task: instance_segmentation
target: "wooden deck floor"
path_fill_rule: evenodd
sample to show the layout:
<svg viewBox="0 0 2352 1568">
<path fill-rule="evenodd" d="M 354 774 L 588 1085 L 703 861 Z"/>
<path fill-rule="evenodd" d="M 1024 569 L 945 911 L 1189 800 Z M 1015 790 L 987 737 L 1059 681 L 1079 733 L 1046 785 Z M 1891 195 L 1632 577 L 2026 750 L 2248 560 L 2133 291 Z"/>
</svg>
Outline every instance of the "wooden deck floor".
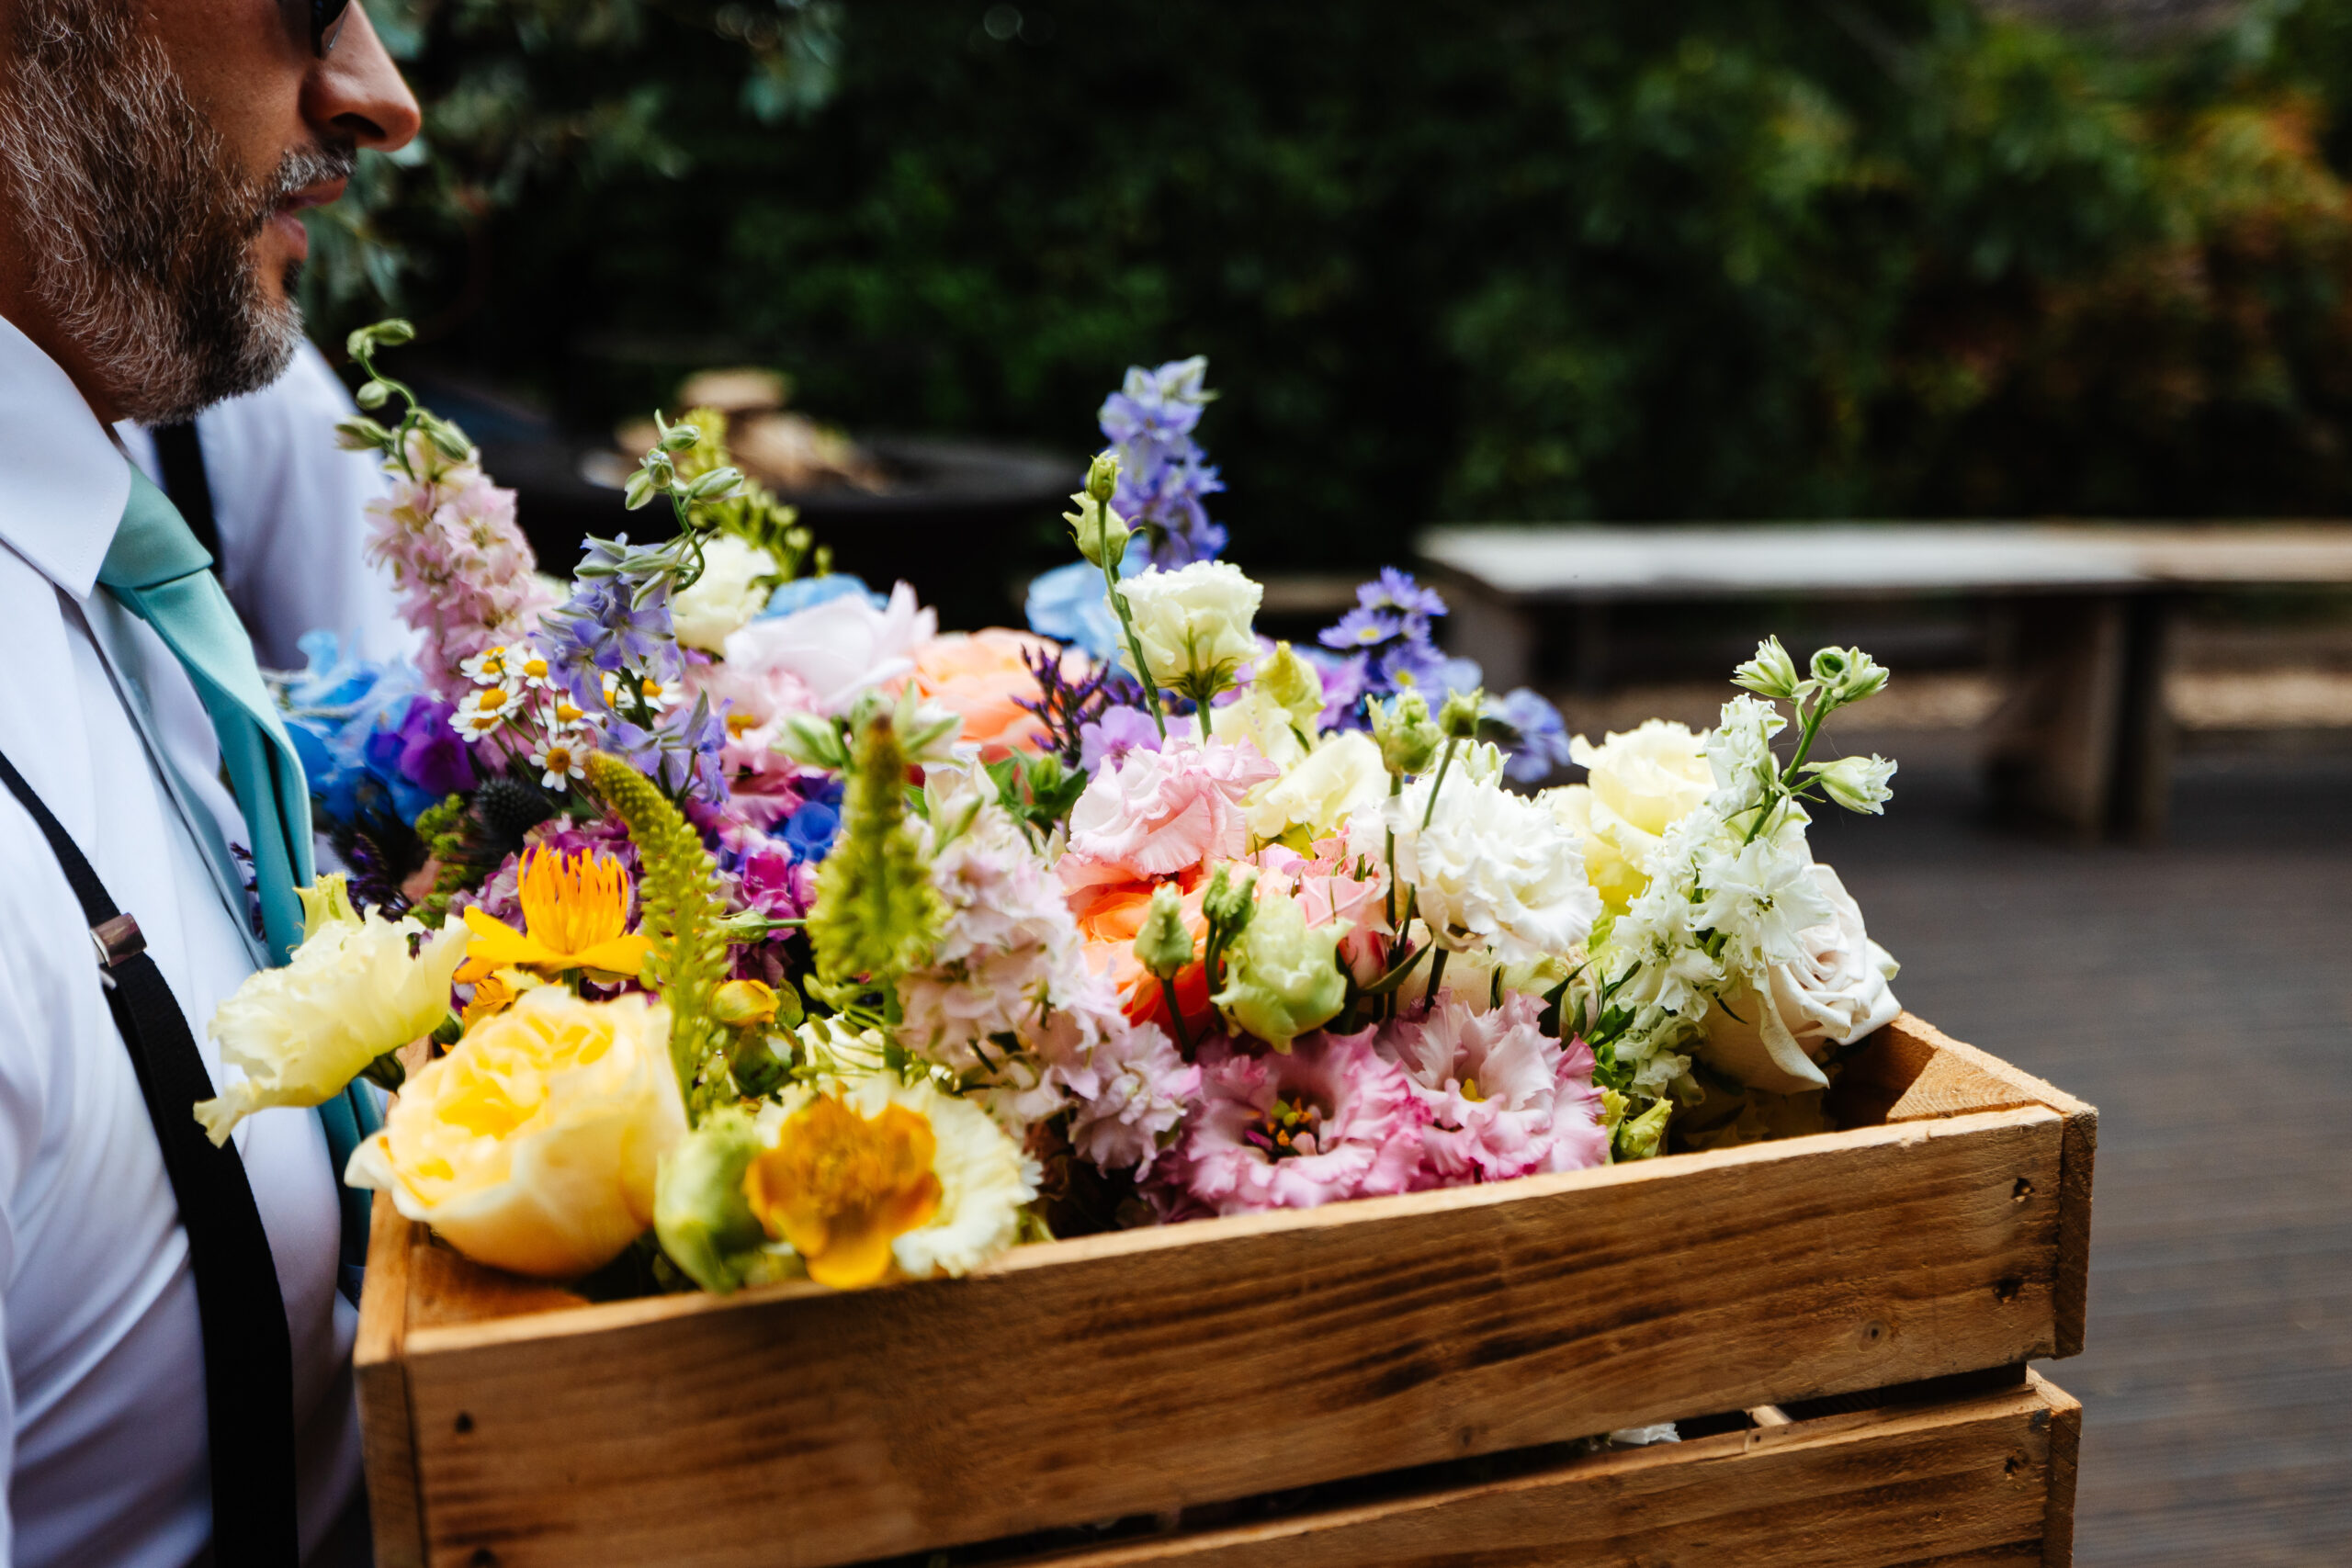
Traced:
<svg viewBox="0 0 2352 1568">
<path fill-rule="evenodd" d="M 1822 824 L 1815 841 L 1860 900 L 1871 930 L 1906 964 L 1896 991 L 1917 1013 L 2094 1101 L 2101 1110 L 2087 1351 L 2042 1369 L 2086 1403 L 2076 1561 L 2086 1565 L 2352 1563 L 2352 760 L 2222 755 L 2188 758 L 2181 767 L 2172 841 L 2159 848 L 2070 849 L 1976 823 L 1973 780 L 1953 764 L 1906 769 L 1887 819 Z"/>
</svg>

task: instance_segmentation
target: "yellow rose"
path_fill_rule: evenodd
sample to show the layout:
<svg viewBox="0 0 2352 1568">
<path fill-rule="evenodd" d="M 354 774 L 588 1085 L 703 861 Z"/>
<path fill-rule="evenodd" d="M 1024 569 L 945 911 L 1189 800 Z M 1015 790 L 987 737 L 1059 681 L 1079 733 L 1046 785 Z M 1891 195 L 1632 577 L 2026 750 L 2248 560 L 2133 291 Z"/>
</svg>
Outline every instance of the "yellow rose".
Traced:
<svg viewBox="0 0 2352 1568">
<path fill-rule="evenodd" d="M 510 1010 L 476 1026 L 452 1052 L 411 1077 L 380 1131 L 356 1150 L 345 1178 L 352 1186 L 387 1191 L 402 1215 L 424 1224 L 475 1261 L 537 1277 L 568 1280 L 614 1258 L 652 1223 L 658 1160 L 687 1134 L 686 1118 L 668 1050 L 669 1010 L 639 994 L 588 1003 L 560 987 L 547 987 L 524 993 Z"/>
<path fill-rule="evenodd" d="M 1329 738 L 1281 777 L 1259 786 L 1244 803 L 1250 829 L 1260 840 L 1272 841 L 1292 828 L 1303 828 L 1309 841 L 1338 832 L 1353 815 L 1377 810 L 1388 793 L 1389 781 L 1378 746 L 1366 733 L 1348 730 Z"/>
<path fill-rule="evenodd" d="M 1571 760 L 1589 770 L 1589 783 L 1542 792 L 1556 820 L 1583 838 L 1588 877 L 1608 908 L 1622 914 L 1646 886 L 1648 858 L 1666 829 L 1702 803 L 1713 788 L 1713 777 L 1703 750 L 1704 738 L 1679 723 L 1652 719 L 1628 733 L 1610 733 L 1600 748 L 1577 736 L 1571 741 Z"/>
<path fill-rule="evenodd" d="M 286 966 L 255 972 L 215 1010 L 207 1032 L 220 1044 L 223 1062 L 243 1069 L 244 1077 L 193 1109 L 215 1145 L 222 1144 L 239 1121 L 266 1106 L 320 1106 L 342 1091 L 379 1057 L 438 1028 L 449 1011 L 453 974 L 464 955 L 465 931 L 454 926 L 434 934 L 412 918 L 392 921 L 373 913 L 364 919 L 349 905 L 338 876 L 324 880 L 308 899 L 310 933 Z M 412 939 L 422 943 L 413 959 Z"/>
</svg>

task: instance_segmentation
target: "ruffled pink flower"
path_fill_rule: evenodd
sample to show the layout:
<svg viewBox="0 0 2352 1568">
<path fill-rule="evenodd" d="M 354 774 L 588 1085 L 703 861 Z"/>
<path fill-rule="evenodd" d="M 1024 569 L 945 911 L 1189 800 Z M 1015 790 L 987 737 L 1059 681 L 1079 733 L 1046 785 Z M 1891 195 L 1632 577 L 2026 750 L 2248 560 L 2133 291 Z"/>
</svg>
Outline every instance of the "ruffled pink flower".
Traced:
<svg viewBox="0 0 2352 1568">
<path fill-rule="evenodd" d="M 788 615 L 755 620 L 728 637 L 725 646 L 726 661 L 749 678 L 764 682 L 788 674 L 810 694 L 816 711 L 833 716 L 845 712 L 864 691 L 900 680 L 914 671 L 914 649 L 936 635 L 936 613 L 919 606 L 910 585 L 897 583 L 886 607 L 877 611 L 862 594 L 848 593 Z"/>
<path fill-rule="evenodd" d="M 1257 784 L 1276 777 L 1280 770 L 1248 742 L 1176 745 L 1172 738 L 1165 750 L 1131 750 L 1119 763 L 1103 766 L 1078 801 L 1070 819 L 1069 848 L 1056 868 L 1072 889 L 1100 883 L 1167 876 L 1213 859 L 1238 857 L 1247 848 L 1248 828 L 1238 802 Z"/>
<path fill-rule="evenodd" d="M 1450 1185 L 1589 1168 L 1604 1162 L 1608 1138 L 1600 1123 L 1601 1096 L 1592 1081 L 1594 1056 L 1581 1039 L 1563 1043 L 1541 1032 L 1538 999 L 1516 991 L 1507 995 L 1501 1007 L 1481 1014 L 1449 994 L 1425 1020 L 1392 1026 L 1381 1043 L 1383 1052 L 1398 1063 L 1430 1122 L 1424 1134 L 1428 1185 Z"/>
<path fill-rule="evenodd" d="M 1164 1147 L 1199 1094 L 1201 1067 L 1186 1063 L 1166 1033 L 1154 1024 L 1131 1025 L 1116 1010 L 1116 993 L 1108 993 L 1112 1007 L 1107 1015 L 1097 1013 L 1101 1035 L 1086 1056 L 1055 1066 L 1052 1076 L 1067 1090 L 1075 1107 L 1068 1136 L 1080 1156 L 1106 1170 L 1132 1168 L 1139 1179 L 1149 1176 Z"/>
<path fill-rule="evenodd" d="M 1321 1033 L 1299 1038 L 1289 1054 L 1246 1055 L 1220 1038 L 1203 1043 L 1196 1056 L 1202 1070 L 1201 1105 L 1183 1140 L 1171 1176 L 1192 1201 L 1222 1214 L 1314 1206 L 1337 1200 L 1399 1193 L 1414 1189 L 1423 1166 L 1422 1131 L 1430 1114 L 1401 1070 L 1376 1051 L 1369 1030 L 1345 1037 Z"/>
<path fill-rule="evenodd" d="M 1309 929 L 1338 921 L 1348 923 L 1349 932 L 1340 939 L 1337 955 L 1361 985 L 1369 985 L 1385 974 L 1391 934 L 1385 901 L 1388 880 L 1382 857 L 1351 852 L 1346 837 L 1336 835 L 1315 841 L 1312 859 L 1280 844 L 1269 845 L 1251 857 L 1261 869 L 1261 892 L 1277 887 L 1300 903 Z"/>
</svg>

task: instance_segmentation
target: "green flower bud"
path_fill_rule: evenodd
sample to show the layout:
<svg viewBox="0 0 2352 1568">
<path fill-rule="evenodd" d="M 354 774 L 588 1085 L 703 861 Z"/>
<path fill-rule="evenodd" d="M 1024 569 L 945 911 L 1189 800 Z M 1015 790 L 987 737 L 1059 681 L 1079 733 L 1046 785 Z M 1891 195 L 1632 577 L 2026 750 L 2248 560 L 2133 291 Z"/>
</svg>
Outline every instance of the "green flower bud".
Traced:
<svg viewBox="0 0 2352 1568">
<path fill-rule="evenodd" d="M 1443 736 L 1430 716 L 1426 700 L 1418 691 L 1401 694 L 1384 705 L 1375 701 L 1370 707 L 1371 726 L 1387 773 L 1400 778 L 1424 772 L 1433 761 Z"/>
<path fill-rule="evenodd" d="M 354 416 L 338 422 L 334 427 L 337 446 L 340 449 L 356 451 L 388 449 L 392 444 L 391 433 L 379 423 L 363 417 Z"/>
<path fill-rule="evenodd" d="M 1297 903 L 1282 897 L 1261 906 L 1228 954 L 1226 987 L 1213 998 L 1238 1027 L 1285 1052 L 1294 1039 L 1336 1018 L 1345 999 L 1346 980 L 1335 959 L 1336 944 L 1350 928 L 1339 920 L 1310 930 Z"/>
<path fill-rule="evenodd" d="M 650 503 L 655 492 L 652 476 L 642 468 L 632 474 L 626 486 L 624 495 L 625 505 L 628 510 L 639 510 Z"/>
<path fill-rule="evenodd" d="M 1811 674 L 1839 705 L 1856 702 L 1876 694 L 1886 685 L 1890 673 L 1867 653 L 1858 648 L 1841 649 L 1829 648 L 1817 650 L 1811 660 Z"/>
<path fill-rule="evenodd" d="M 388 347 L 402 346 L 413 341 L 417 332 L 411 322 L 403 319 L 389 319 L 369 329 L 379 345 Z"/>
<path fill-rule="evenodd" d="M 744 1174 L 762 1148 L 752 1116 L 731 1106 L 708 1113 L 688 1137 L 660 1158 L 655 1187 L 654 1226 L 657 1238 L 673 1263 L 705 1290 L 724 1294 L 746 1283 L 763 1261 L 767 1235 L 744 1194 Z"/>
<path fill-rule="evenodd" d="M 1758 643 L 1755 656 L 1736 668 L 1732 677 L 1732 683 L 1770 698 L 1792 702 L 1796 697 L 1800 676 L 1792 660 L 1775 635 Z"/>
<path fill-rule="evenodd" d="M 1251 922 L 1255 910 L 1255 873 L 1250 874 L 1235 882 L 1229 878 L 1227 865 L 1220 864 L 1215 870 L 1204 897 L 1203 910 L 1211 926 L 1221 933 L 1223 940 L 1230 941 Z"/>
<path fill-rule="evenodd" d="M 1135 954 L 1147 972 L 1161 979 L 1170 978 L 1194 960 L 1195 945 L 1183 916 L 1182 895 L 1173 884 L 1161 884 L 1154 892 L 1148 914 L 1134 944 Z"/>
<path fill-rule="evenodd" d="M 1083 491 L 1070 497 L 1078 511 L 1063 513 L 1082 558 L 1100 569 L 1106 559 L 1115 564 L 1124 559 L 1131 532 L 1124 521 L 1104 503 Z"/>
<path fill-rule="evenodd" d="M 685 494 L 688 500 L 709 500 L 720 498 L 737 489 L 743 482 L 741 471 L 729 466 L 713 469 L 695 479 Z"/>
<path fill-rule="evenodd" d="M 739 978 L 725 982 L 717 988 L 711 1000 L 711 1015 L 719 1024 L 735 1030 L 765 1025 L 775 1021 L 779 1011 L 777 993 L 763 981 Z"/>
<path fill-rule="evenodd" d="M 1091 462 L 1085 486 L 1085 494 L 1100 505 L 1107 506 L 1115 493 L 1120 465 L 1114 454 L 1107 450 L 1096 455 Z"/>
<path fill-rule="evenodd" d="M 1804 772 L 1816 776 L 1828 798 L 1849 810 L 1873 815 L 1883 814 L 1884 803 L 1891 797 L 1890 781 L 1896 769 L 1896 762 L 1876 756 L 1850 756 L 1829 762 L 1805 764 Z"/>
<path fill-rule="evenodd" d="M 701 438 L 701 431 L 697 425 L 686 423 L 669 427 L 662 433 L 659 444 L 662 450 L 673 454 L 684 452 L 693 447 Z"/>
<path fill-rule="evenodd" d="M 380 380 L 372 379 L 359 387 L 355 395 L 355 400 L 360 408 L 372 411 L 381 408 L 391 395 L 391 389 L 388 384 Z"/>
<path fill-rule="evenodd" d="M 1474 739 L 1485 702 L 1482 689 L 1469 692 L 1449 694 L 1440 712 L 1438 727 L 1445 737 L 1453 739 Z"/>
<path fill-rule="evenodd" d="M 1274 652 L 1260 663 L 1252 683 L 1253 689 L 1281 706 L 1310 736 L 1325 704 L 1320 676 L 1312 665 L 1296 654 L 1288 641 L 1277 642 Z"/>
</svg>

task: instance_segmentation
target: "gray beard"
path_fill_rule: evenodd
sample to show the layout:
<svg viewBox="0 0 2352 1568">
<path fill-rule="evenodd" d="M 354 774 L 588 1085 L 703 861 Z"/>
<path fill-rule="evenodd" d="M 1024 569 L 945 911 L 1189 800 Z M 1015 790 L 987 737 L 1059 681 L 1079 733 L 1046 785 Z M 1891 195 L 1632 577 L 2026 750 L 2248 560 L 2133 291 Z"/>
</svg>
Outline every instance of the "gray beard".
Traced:
<svg viewBox="0 0 2352 1568">
<path fill-rule="evenodd" d="M 284 370 L 301 337 L 301 315 L 292 299 L 299 265 L 287 268 L 285 298 L 270 300 L 252 245 L 284 197 L 301 186 L 350 173 L 351 147 L 315 147 L 290 153 L 266 182 L 238 173 L 219 133 L 195 111 L 162 49 L 124 0 L 21 0 L 10 67 L 0 90 L 0 174 L 14 202 L 32 293 L 124 416 L 151 424 L 187 420 L 207 406 L 267 386 Z"/>
</svg>

